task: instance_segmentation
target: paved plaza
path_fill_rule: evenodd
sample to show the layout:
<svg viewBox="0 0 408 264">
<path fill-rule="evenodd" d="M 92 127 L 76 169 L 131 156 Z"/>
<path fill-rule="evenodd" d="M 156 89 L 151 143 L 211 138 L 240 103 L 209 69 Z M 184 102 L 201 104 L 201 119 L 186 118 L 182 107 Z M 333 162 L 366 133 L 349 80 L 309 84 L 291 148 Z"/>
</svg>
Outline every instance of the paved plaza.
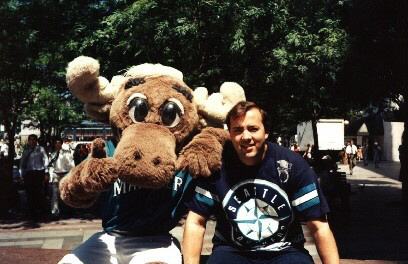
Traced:
<svg viewBox="0 0 408 264">
<path fill-rule="evenodd" d="M 339 207 L 330 214 L 330 223 L 340 250 L 341 263 L 408 263 L 408 243 L 404 241 L 408 238 L 408 216 L 403 211 L 401 205 L 401 184 L 398 180 L 399 162 L 383 162 L 378 169 L 371 164 L 367 166 L 362 166 L 362 162 L 358 162 L 353 174 L 349 176 L 347 166 L 340 164 L 339 167 L 341 171 L 347 172 L 347 180 L 351 184 L 350 211 L 344 211 Z M 55 221 L 48 221 L 37 223 L 28 222 L 21 219 L 0 220 L 0 263 L 55 263 L 65 254 L 83 242 L 94 233 L 101 230 L 101 220 L 87 217 L 77 217 Z M 214 233 L 215 221 L 208 221 L 203 250 L 203 261 L 210 254 L 212 246 L 211 239 Z M 312 239 L 307 229 L 304 228 L 305 234 L 307 240 L 306 247 L 313 257 L 316 263 L 321 263 Z M 172 230 L 172 234 L 182 241 L 183 226 L 181 225 Z"/>
</svg>

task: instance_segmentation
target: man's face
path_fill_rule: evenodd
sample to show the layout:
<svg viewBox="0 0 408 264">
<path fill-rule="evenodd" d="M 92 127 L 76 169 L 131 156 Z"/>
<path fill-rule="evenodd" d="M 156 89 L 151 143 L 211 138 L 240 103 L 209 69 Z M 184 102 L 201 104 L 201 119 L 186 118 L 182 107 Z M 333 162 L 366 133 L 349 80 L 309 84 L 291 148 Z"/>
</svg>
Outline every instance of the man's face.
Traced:
<svg viewBox="0 0 408 264">
<path fill-rule="evenodd" d="M 353 145 L 353 141 L 350 141 L 350 145 Z"/>
<path fill-rule="evenodd" d="M 244 164 L 249 165 L 253 165 L 257 164 L 262 161 L 265 151 L 265 141 L 269 135 L 265 131 L 264 126 L 262 122 L 262 117 L 260 111 L 256 108 L 252 108 L 243 115 L 234 119 L 235 118 L 231 118 L 230 123 L 230 137 L 234 147 L 240 159 Z"/>
<path fill-rule="evenodd" d="M 57 150 L 61 150 L 62 146 L 62 141 L 58 140 L 55 142 L 55 149 Z"/>
<path fill-rule="evenodd" d="M 32 148 L 36 146 L 37 144 L 37 138 L 33 137 L 29 137 L 28 140 L 28 145 Z"/>
</svg>

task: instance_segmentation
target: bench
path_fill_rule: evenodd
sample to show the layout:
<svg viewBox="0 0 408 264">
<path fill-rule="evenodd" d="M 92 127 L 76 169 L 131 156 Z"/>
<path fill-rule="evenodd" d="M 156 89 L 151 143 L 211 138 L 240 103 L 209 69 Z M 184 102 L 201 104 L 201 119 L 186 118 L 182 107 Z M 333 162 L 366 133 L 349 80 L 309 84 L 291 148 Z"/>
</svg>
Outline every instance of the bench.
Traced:
<svg viewBox="0 0 408 264">
<path fill-rule="evenodd" d="M 344 172 L 338 171 L 338 167 L 335 161 L 331 159 L 323 159 L 320 163 L 316 164 L 315 169 L 317 175 L 319 179 L 321 188 L 327 201 L 331 211 L 335 211 L 337 207 L 336 206 L 336 201 L 339 197 L 341 204 L 340 208 L 344 210 L 349 210 L 349 198 L 351 191 L 351 187 L 347 180 L 346 173 Z"/>
<path fill-rule="evenodd" d="M 334 194 L 334 199 L 333 203 L 337 197 L 340 198 L 341 204 L 341 208 L 345 210 L 349 210 L 349 198 L 351 191 L 351 187 L 350 183 L 347 182 L 346 172 L 342 172 L 336 171 L 330 173 L 330 178 L 331 176 L 333 180 L 334 190 L 333 188 Z M 332 209 L 335 209 L 335 204 L 333 204 L 334 208 Z"/>
</svg>

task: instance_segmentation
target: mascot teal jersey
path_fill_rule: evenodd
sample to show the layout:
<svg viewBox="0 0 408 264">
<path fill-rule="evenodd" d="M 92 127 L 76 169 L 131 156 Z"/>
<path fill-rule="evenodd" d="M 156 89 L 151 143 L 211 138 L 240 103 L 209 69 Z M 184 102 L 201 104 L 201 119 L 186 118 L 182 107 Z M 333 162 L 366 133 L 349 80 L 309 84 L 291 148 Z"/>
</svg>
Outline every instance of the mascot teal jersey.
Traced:
<svg viewBox="0 0 408 264">
<path fill-rule="evenodd" d="M 264 160 L 257 166 L 245 166 L 239 159 L 231 143 L 227 142 L 224 147 L 223 164 L 220 173 L 207 179 L 198 179 L 196 193 L 190 204 L 190 210 L 207 217 L 213 214 L 218 215 L 217 224 L 213 241 L 214 247 L 221 247 L 225 250 L 276 251 L 296 251 L 302 248 L 305 241 L 300 223 L 308 221 L 322 216 L 329 211 L 328 207 L 318 183 L 316 175 L 307 163 L 300 155 L 278 145 L 269 143 Z"/>
<path fill-rule="evenodd" d="M 193 186 L 195 181 L 188 172 L 183 170 L 175 172 L 172 181 L 165 187 L 158 189 L 149 189 L 137 187 L 123 182 L 118 179 L 110 189 L 106 192 L 101 194 L 102 212 L 102 225 L 105 231 L 128 233 L 136 236 L 165 234 L 175 227 L 181 218 L 187 211 L 186 201 L 190 200 L 194 190 Z M 107 152 L 108 156 L 113 156 L 114 150 L 114 145 L 108 141 L 107 144 Z"/>
</svg>

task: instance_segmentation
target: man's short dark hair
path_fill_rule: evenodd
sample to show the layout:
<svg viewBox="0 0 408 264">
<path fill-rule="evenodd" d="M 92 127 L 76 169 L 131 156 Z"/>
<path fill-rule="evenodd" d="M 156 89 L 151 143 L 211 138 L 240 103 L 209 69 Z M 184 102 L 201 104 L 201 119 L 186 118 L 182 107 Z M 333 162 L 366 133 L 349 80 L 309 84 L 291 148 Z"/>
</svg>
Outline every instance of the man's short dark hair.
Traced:
<svg viewBox="0 0 408 264">
<path fill-rule="evenodd" d="M 38 137 L 36 134 L 30 134 L 28 137 L 28 139 L 33 138 L 31 139 L 36 139 L 37 141 Z"/>
<path fill-rule="evenodd" d="M 264 126 L 266 132 L 269 132 L 268 117 L 266 112 L 259 106 L 253 102 L 247 101 L 241 101 L 236 104 L 228 113 L 226 117 L 225 122 L 227 125 L 229 131 L 230 129 L 230 123 L 231 119 L 235 119 L 245 114 L 250 110 L 254 108 L 258 109 L 260 111 L 261 115 L 262 122 Z"/>
</svg>

